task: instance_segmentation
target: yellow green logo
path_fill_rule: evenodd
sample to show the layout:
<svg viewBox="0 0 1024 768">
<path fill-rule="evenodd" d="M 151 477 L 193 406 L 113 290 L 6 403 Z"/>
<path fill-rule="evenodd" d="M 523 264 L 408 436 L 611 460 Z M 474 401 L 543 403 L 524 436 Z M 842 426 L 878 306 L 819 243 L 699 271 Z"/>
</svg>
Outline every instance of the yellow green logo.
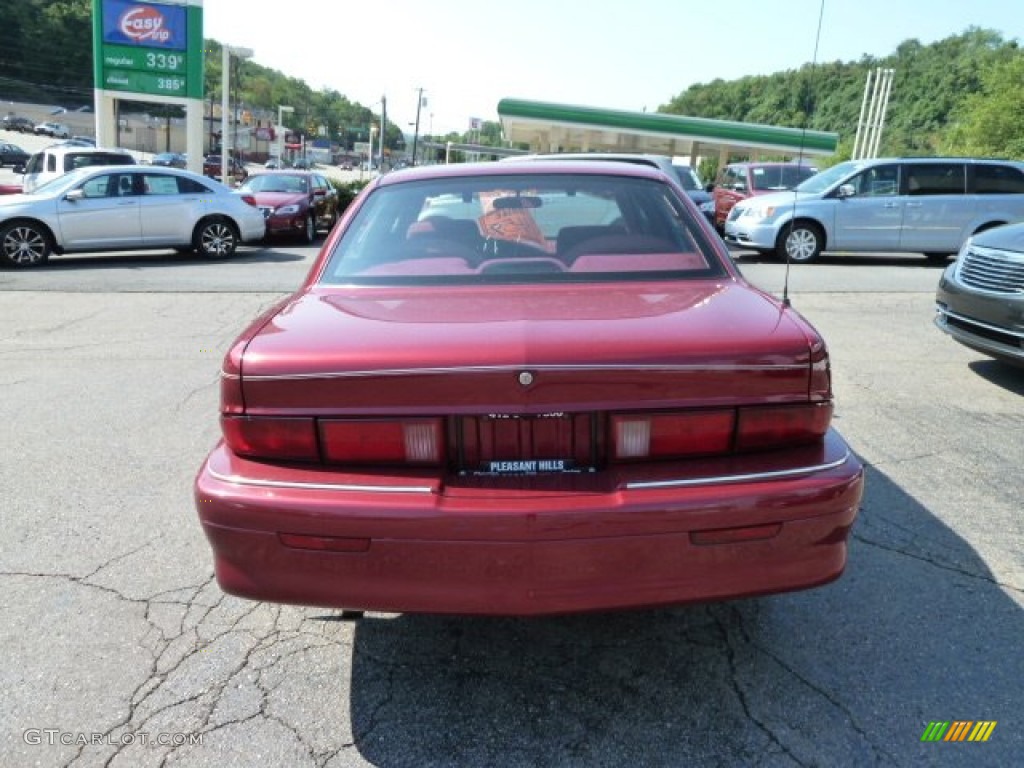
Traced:
<svg viewBox="0 0 1024 768">
<path fill-rule="evenodd" d="M 960 742 L 966 741 L 977 742 L 988 741 L 998 721 L 931 721 L 920 738 L 921 742 L 935 742 L 939 741 Z"/>
</svg>

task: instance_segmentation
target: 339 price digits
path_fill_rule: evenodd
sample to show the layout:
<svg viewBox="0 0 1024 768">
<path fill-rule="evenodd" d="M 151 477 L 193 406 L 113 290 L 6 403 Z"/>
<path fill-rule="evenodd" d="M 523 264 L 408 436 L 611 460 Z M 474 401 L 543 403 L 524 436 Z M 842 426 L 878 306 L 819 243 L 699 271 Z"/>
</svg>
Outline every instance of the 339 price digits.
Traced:
<svg viewBox="0 0 1024 768">
<path fill-rule="evenodd" d="M 180 69 L 184 63 L 184 56 L 179 54 L 151 53 L 146 53 L 146 66 L 150 69 L 168 70 L 173 71 Z"/>
</svg>

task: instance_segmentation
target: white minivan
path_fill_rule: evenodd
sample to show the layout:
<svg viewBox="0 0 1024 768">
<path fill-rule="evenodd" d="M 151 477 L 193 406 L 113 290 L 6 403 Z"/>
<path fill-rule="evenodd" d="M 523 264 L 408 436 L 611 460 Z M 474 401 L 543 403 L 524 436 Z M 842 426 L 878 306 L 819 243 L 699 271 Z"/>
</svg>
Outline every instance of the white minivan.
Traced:
<svg viewBox="0 0 1024 768">
<path fill-rule="evenodd" d="M 1003 224 L 1024 220 L 1024 162 L 963 158 L 914 158 L 859 159 L 841 163 L 805 180 L 793 190 L 750 198 L 734 205 L 725 223 L 724 240 L 733 245 L 797 262 L 812 262 L 824 251 L 923 253 L 928 259 L 942 261 L 955 254 L 971 235 Z"/>
<path fill-rule="evenodd" d="M 47 182 L 77 168 L 99 165 L 131 165 L 135 163 L 133 156 L 126 151 L 115 149 L 100 149 L 71 143 L 54 145 L 32 155 L 26 163 L 22 183 L 24 193 L 31 193 Z"/>
</svg>

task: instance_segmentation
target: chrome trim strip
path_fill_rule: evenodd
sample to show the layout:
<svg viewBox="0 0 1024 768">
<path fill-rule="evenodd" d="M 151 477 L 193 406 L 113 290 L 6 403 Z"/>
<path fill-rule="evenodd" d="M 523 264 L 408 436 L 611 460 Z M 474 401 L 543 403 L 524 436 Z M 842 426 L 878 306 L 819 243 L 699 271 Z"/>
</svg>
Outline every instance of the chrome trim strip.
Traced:
<svg viewBox="0 0 1024 768">
<path fill-rule="evenodd" d="M 625 490 L 643 490 L 679 487 L 693 487 L 718 484 L 730 484 L 783 479 L 807 475 L 840 467 L 849 460 L 851 453 L 847 450 L 841 458 L 831 462 L 793 469 L 736 475 L 730 475 L 674 480 L 629 482 L 624 485 Z M 259 480 L 232 475 L 223 475 L 207 465 L 208 472 L 216 479 L 233 484 L 260 487 L 381 493 L 431 494 L 434 489 L 430 486 L 404 486 L 398 487 L 369 485 L 295 482 Z"/>
<path fill-rule="evenodd" d="M 401 376 L 431 374 L 506 372 L 518 373 L 527 370 L 532 372 L 543 371 L 562 371 L 566 372 L 585 371 L 661 371 L 668 372 L 691 371 L 720 371 L 731 372 L 754 371 L 807 371 L 807 364 L 777 365 L 703 365 L 699 364 L 687 365 L 613 365 L 604 364 L 582 365 L 540 365 L 518 364 L 505 366 L 475 366 L 399 369 L 388 369 L 335 372 L 317 372 L 294 374 L 264 375 L 245 375 L 245 381 L 261 381 L 294 380 L 318 378 L 340 378 L 378 376 Z"/>
<path fill-rule="evenodd" d="M 836 468 L 846 463 L 850 457 L 848 449 L 840 459 L 822 464 L 794 469 L 745 474 L 661 481 L 630 482 L 625 485 L 626 490 L 700 486 L 705 485 L 753 482 L 764 480 L 774 480 L 801 476 Z"/>
<path fill-rule="evenodd" d="M 432 486 L 402 486 L 398 487 L 370 485 L 322 483 L 312 483 L 260 480 L 232 475 L 223 475 L 207 465 L 207 470 L 215 479 L 232 484 L 260 487 L 339 491 L 373 492 L 386 493 L 432 493 Z"/>
<path fill-rule="evenodd" d="M 975 319 L 952 312 L 937 305 L 936 311 L 942 315 L 954 318 L 968 324 L 982 327 L 995 332 L 1019 338 L 1024 340 L 1024 332 L 1017 331 L 1006 327 L 997 326 L 982 322 Z"/>
</svg>

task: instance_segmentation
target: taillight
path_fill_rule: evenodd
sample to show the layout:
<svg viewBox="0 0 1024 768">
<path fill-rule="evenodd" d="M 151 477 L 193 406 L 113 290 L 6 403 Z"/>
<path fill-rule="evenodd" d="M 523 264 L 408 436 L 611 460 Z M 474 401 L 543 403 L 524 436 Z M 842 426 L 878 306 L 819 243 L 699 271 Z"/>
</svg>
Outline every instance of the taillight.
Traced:
<svg viewBox="0 0 1024 768">
<path fill-rule="evenodd" d="M 740 408 L 737 433 L 737 451 L 759 450 L 810 443 L 821 439 L 829 427 L 833 409 L 831 402 L 791 405 L 747 407 Z"/>
<path fill-rule="evenodd" d="M 391 464 L 436 465 L 442 461 L 443 428 L 442 419 L 377 420 L 321 420 L 319 427 L 325 461 L 334 463 L 357 464 Z"/>
<path fill-rule="evenodd" d="M 319 455 L 314 418 L 229 416 L 225 414 L 221 419 L 222 430 L 226 443 L 235 453 L 246 457 L 302 461 L 319 461 Z"/>
<path fill-rule="evenodd" d="M 238 339 L 232 346 L 224 358 L 221 371 L 220 386 L 221 412 L 225 414 L 244 414 L 245 408 L 242 387 L 241 369 L 242 357 L 247 341 Z"/>
<path fill-rule="evenodd" d="M 832 402 L 818 402 L 793 405 L 747 406 L 739 408 L 688 412 L 613 415 L 611 419 L 613 460 L 620 461 L 702 456 L 788 447 L 816 442 L 827 432 L 832 416 Z"/>
<path fill-rule="evenodd" d="M 240 196 L 243 201 L 247 204 L 253 207 L 257 207 L 257 202 L 254 196 L 250 194 L 241 194 Z"/>
<path fill-rule="evenodd" d="M 731 450 L 735 419 L 735 410 L 730 409 L 680 413 L 618 414 L 612 417 L 613 458 L 617 460 L 654 459 L 723 453 Z"/>
<path fill-rule="evenodd" d="M 809 394 L 810 400 L 819 402 L 831 400 L 831 377 L 829 355 L 823 341 L 819 340 L 811 346 Z"/>
</svg>

